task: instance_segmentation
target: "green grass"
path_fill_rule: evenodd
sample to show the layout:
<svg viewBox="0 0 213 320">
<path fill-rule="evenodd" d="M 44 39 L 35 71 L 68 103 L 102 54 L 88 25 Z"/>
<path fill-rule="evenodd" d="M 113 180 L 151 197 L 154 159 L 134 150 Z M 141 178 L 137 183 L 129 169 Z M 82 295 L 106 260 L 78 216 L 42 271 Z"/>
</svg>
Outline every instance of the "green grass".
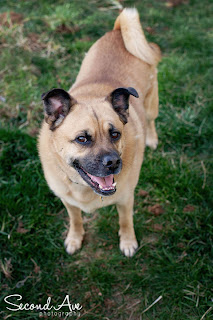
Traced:
<svg viewBox="0 0 213 320">
<path fill-rule="evenodd" d="M 135 196 L 135 229 L 140 248 L 132 259 L 125 258 L 118 250 L 118 217 L 114 207 L 103 208 L 95 216 L 84 214 L 86 235 L 82 250 L 72 256 L 67 255 L 63 246 L 68 221 L 67 214 L 60 201 L 49 190 L 44 179 L 36 147 L 36 138 L 43 116 L 43 112 L 40 97 L 42 93 L 54 87 L 69 88 L 74 81 L 85 53 L 94 41 L 112 28 L 119 10 L 113 9 L 111 0 L 86 1 L 36 0 L 28 1 L 0 0 L 0 13 L 11 12 L 21 14 L 21 22 L 10 21 L 8 13 L 8 25 L 0 24 L 0 123 L 1 161 L 0 236 L 1 240 L 0 259 L 1 295 L 0 319 L 38 319 L 38 313 L 31 311 L 7 311 L 4 297 L 15 293 L 23 296 L 23 303 L 46 303 L 47 297 L 51 296 L 54 305 L 61 303 L 67 293 L 72 302 L 82 304 L 81 319 L 184 320 L 213 319 L 212 306 L 212 210 L 213 206 L 212 173 L 213 130 L 212 77 L 213 66 L 212 53 L 213 42 L 212 19 L 213 4 L 207 0 L 191 0 L 174 7 L 168 7 L 166 0 L 121 1 L 124 6 L 137 6 L 147 38 L 159 44 L 163 53 L 163 59 L 159 66 L 159 82 L 160 112 L 157 122 L 160 144 L 156 151 L 147 150 Z M 139 195 L 141 189 L 149 192 L 146 197 Z M 144 312 L 160 295 L 160 300 L 149 309 Z M 153 209 L 160 205 L 160 213 Z M 151 33 L 147 32 L 149 26 L 153 29 Z"/>
</svg>

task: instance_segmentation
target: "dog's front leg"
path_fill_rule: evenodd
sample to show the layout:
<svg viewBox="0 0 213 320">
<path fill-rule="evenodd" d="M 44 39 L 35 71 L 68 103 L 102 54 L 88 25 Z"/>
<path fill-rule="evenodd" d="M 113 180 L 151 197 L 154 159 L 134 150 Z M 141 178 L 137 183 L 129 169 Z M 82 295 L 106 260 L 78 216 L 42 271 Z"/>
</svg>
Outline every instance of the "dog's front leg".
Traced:
<svg viewBox="0 0 213 320">
<path fill-rule="evenodd" d="M 125 256 L 129 257 L 133 256 L 138 246 L 138 244 L 135 235 L 133 221 L 133 211 L 134 197 L 133 195 L 129 198 L 123 203 L 121 203 L 117 204 L 117 208 L 119 215 L 119 222 L 120 228 L 119 232 L 120 240 L 120 248 L 122 252 L 123 252 Z"/>
<path fill-rule="evenodd" d="M 81 248 L 83 237 L 85 232 L 83 226 L 82 218 L 80 209 L 67 203 L 66 201 L 62 200 L 66 208 L 70 218 L 70 225 L 67 237 L 66 236 L 65 243 L 66 250 L 69 254 L 73 254 L 76 251 Z"/>
</svg>

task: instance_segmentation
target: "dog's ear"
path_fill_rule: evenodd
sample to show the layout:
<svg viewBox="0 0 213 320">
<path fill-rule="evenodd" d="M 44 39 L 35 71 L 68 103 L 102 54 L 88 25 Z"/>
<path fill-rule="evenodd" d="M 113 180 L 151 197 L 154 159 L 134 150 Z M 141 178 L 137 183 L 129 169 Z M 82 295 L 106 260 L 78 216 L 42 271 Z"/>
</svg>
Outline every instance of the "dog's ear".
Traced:
<svg viewBox="0 0 213 320">
<path fill-rule="evenodd" d="M 130 87 L 126 88 L 125 87 L 121 87 L 116 89 L 110 94 L 109 99 L 115 111 L 119 116 L 121 121 L 125 124 L 129 121 L 127 119 L 129 114 L 128 112 L 129 104 L 129 96 L 132 95 L 137 98 L 139 97 L 138 93 L 137 92 L 134 88 Z"/>
<path fill-rule="evenodd" d="M 45 114 L 45 121 L 50 125 L 50 129 L 53 130 L 60 125 L 69 112 L 72 105 L 76 103 L 75 99 L 70 96 L 69 93 L 62 89 L 60 89 L 56 88 L 51 90 L 46 93 L 43 93 L 41 97 L 43 101 Z"/>
</svg>

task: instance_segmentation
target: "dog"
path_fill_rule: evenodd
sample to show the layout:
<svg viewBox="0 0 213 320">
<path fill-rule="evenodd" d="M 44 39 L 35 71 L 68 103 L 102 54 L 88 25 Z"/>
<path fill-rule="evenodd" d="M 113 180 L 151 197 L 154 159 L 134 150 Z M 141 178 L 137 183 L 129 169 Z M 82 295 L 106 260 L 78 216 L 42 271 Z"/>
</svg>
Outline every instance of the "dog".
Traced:
<svg viewBox="0 0 213 320">
<path fill-rule="evenodd" d="M 147 42 L 139 20 L 139 15 L 136 9 L 125 8 L 116 19 L 113 30 L 107 33 L 94 44 L 84 58 L 78 75 L 75 82 L 68 92 L 59 88 L 52 89 L 42 95 L 45 118 L 39 136 L 38 149 L 45 177 L 50 189 L 59 197 L 66 208 L 70 219 L 70 226 L 65 242 L 67 253 L 72 254 L 81 248 L 84 235 L 84 231 L 81 211 L 90 213 L 101 207 L 115 204 L 119 215 L 119 223 L 120 249 L 126 257 L 133 256 L 138 246 L 134 230 L 133 219 L 134 191 L 138 181 L 146 144 L 154 150 L 159 142 L 155 127 L 155 120 L 158 115 L 158 94 L 157 65 L 161 57 L 160 49 L 156 44 Z"/>
</svg>

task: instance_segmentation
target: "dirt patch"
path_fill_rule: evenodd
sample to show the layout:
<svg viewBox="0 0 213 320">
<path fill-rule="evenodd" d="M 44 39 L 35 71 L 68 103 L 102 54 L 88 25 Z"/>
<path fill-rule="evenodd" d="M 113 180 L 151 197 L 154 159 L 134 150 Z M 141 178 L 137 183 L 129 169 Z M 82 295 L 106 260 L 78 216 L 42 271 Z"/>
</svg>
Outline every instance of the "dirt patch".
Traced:
<svg viewBox="0 0 213 320">
<path fill-rule="evenodd" d="M 142 243 L 149 244 L 156 244 L 158 242 L 159 238 L 160 237 L 156 234 L 151 233 L 150 235 L 146 236 L 144 236 L 142 240 L 144 242 Z"/>
<path fill-rule="evenodd" d="M 61 25 L 57 27 L 56 31 L 57 33 L 68 34 L 73 34 L 80 30 L 80 27 L 76 25 L 72 26 L 68 26 L 65 24 L 61 24 Z"/>
<path fill-rule="evenodd" d="M 23 15 L 15 12 L 6 12 L 1 14 L 0 15 L 0 24 L 1 26 L 10 27 L 12 23 L 13 24 L 20 24 L 18 25 L 22 24 L 24 19 Z"/>
<path fill-rule="evenodd" d="M 47 48 L 48 44 L 41 42 L 39 35 L 35 33 L 29 33 L 27 37 L 27 40 L 25 44 L 26 49 L 29 49 L 27 50 L 37 52 L 39 51 Z"/>
</svg>

